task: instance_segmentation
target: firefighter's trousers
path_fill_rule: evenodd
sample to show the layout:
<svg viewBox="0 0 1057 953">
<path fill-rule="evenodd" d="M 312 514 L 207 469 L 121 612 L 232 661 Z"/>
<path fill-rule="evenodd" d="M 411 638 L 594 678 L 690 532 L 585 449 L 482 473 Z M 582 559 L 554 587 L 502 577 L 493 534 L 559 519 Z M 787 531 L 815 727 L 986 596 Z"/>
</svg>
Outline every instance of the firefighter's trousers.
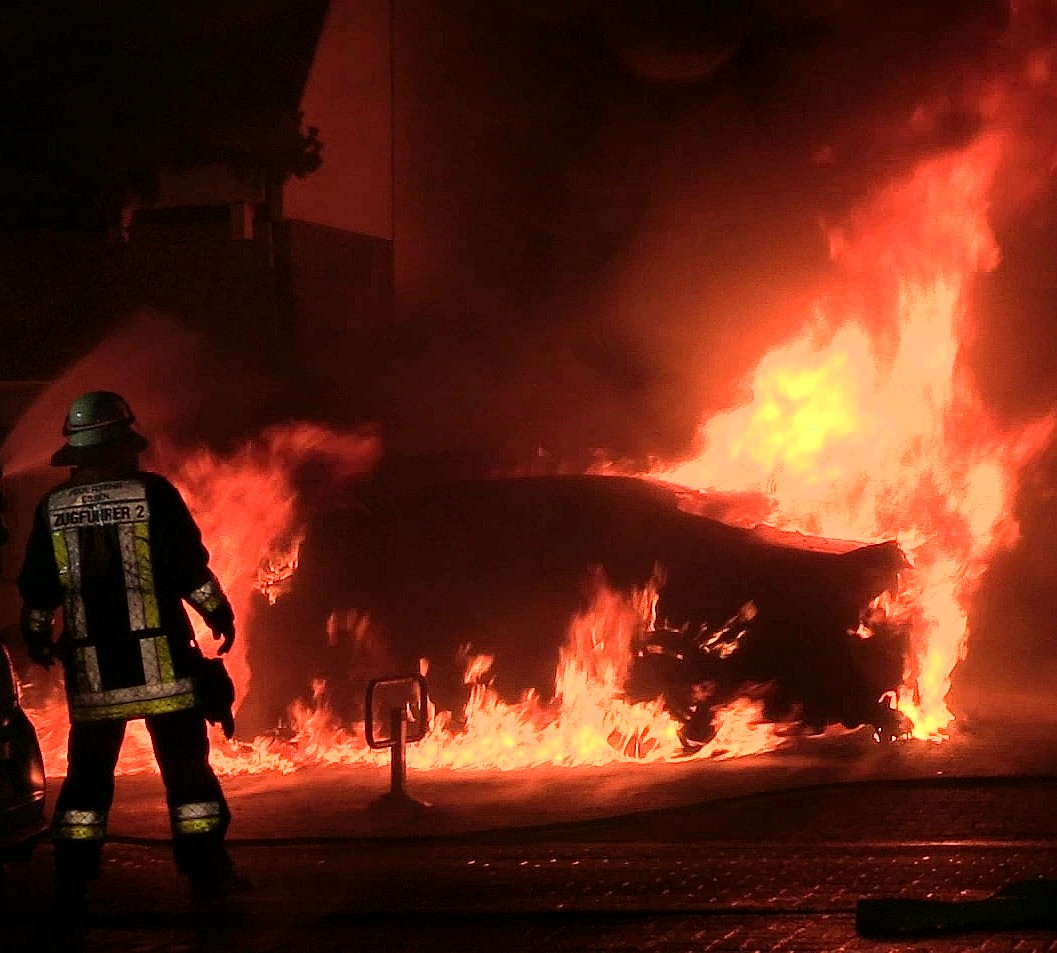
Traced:
<svg viewBox="0 0 1057 953">
<path fill-rule="evenodd" d="M 216 874 L 219 868 L 231 868 L 223 840 L 231 817 L 217 778 L 208 762 L 208 741 L 204 716 L 196 709 L 148 716 L 145 720 L 164 784 L 172 828 L 175 860 L 179 871 L 190 876 Z M 123 719 L 72 723 L 68 743 L 68 771 L 57 800 L 52 829 L 57 873 L 60 879 L 79 880 L 98 878 L 101 848 L 106 835 L 107 817 L 114 795 L 114 773 L 127 722 Z"/>
</svg>

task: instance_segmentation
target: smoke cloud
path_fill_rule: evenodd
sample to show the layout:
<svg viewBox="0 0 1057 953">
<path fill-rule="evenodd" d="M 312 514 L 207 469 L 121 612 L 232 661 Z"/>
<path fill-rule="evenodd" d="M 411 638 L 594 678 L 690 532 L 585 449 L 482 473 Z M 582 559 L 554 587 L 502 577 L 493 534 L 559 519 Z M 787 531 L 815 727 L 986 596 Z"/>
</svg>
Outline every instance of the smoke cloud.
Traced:
<svg viewBox="0 0 1057 953">
<path fill-rule="evenodd" d="M 45 387 L 33 403 L 24 412 L 2 446 L 2 459 L 5 477 L 13 479 L 48 468 L 51 455 L 64 442 L 60 431 L 70 404 L 80 394 L 93 390 L 116 390 L 128 400 L 137 418 L 137 426 L 148 437 L 161 436 L 178 445 L 227 443 L 269 422 L 275 411 L 281 384 L 247 368 L 236 353 L 223 350 L 199 332 L 161 315 L 145 312 L 138 314 Z"/>
<path fill-rule="evenodd" d="M 1003 3 L 928 3 L 901 10 L 882 3 L 576 3 L 463 3 L 403 5 L 396 22 L 396 262 L 401 322 L 320 360 L 328 378 L 344 380 L 348 403 L 366 402 L 385 420 L 392 447 L 426 453 L 472 446 L 499 463 L 533 454 L 576 468 L 600 448 L 615 456 L 677 455 L 685 449 L 702 414 L 736 402 L 740 380 L 770 346 L 797 331 L 819 291 L 832 277 L 824 226 L 838 221 L 872 189 L 899 174 L 926 153 L 968 141 L 980 121 L 968 104 L 975 86 L 997 68 L 1007 18 Z M 438 393 L 446 400 L 422 414 L 423 396 Z"/>
<path fill-rule="evenodd" d="M 1011 30 L 1031 30 L 1040 49 L 1054 36 L 1050 3 L 1031 7 L 1029 27 L 1011 25 L 1006 2 L 900 4 L 814 0 L 709 3 L 463 0 L 402 5 L 397 27 L 396 271 L 401 296 L 399 322 L 356 333 L 283 373 L 253 377 L 245 364 L 162 318 L 143 316 L 57 382 L 25 416 L 4 446 L 4 468 L 17 474 L 43 465 L 57 445 L 62 416 L 76 393 L 99 386 L 127 394 L 146 432 L 165 431 L 178 441 L 229 440 L 296 411 L 380 420 L 389 446 L 399 453 L 456 456 L 482 472 L 504 466 L 582 467 L 600 450 L 615 457 L 676 456 L 686 448 L 702 417 L 738 401 L 740 381 L 768 349 L 797 332 L 834 274 L 825 229 L 924 156 L 968 142 L 981 125 L 980 96 L 989 80 L 1023 64 L 1011 55 Z M 1006 195 L 996 225 L 1003 263 L 975 289 L 976 336 L 968 356 L 989 406 L 1011 422 L 1057 402 L 1056 346 L 1047 332 L 1057 294 L 1050 255 L 1057 227 L 1053 189 L 1044 176 L 1021 201 Z M 1023 496 L 1024 540 L 995 564 L 981 594 L 965 671 L 975 685 L 1010 685 L 1047 674 L 1049 627 L 1038 625 L 1054 586 L 1048 556 L 1055 538 L 1057 461 L 1043 460 Z"/>
</svg>

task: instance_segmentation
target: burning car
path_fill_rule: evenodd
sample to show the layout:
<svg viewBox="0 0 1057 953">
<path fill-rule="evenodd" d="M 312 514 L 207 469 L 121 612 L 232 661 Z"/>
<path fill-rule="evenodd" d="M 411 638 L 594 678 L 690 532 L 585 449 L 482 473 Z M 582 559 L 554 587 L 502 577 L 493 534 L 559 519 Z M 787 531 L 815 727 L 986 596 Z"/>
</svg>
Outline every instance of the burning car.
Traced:
<svg viewBox="0 0 1057 953">
<path fill-rule="evenodd" d="M 352 722 L 368 678 L 393 671 L 415 672 L 428 657 L 431 695 L 438 707 L 458 712 L 466 702 L 469 662 L 479 654 L 495 657 L 489 684 L 505 699 L 555 694 L 554 668 L 571 618 L 583 610 L 600 581 L 623 593 L 653 586 L 657 599 L 631 640 L 624 690 L 628 699 L 660 698 L 684 724 L 687 745 L 710 738 L 712 709 L 748 692 L 762 699 L 771 720 L 797 719 L 818 730 L 832 724 L 869 725 L 891 734 L 898 716 L 880 699 L 900 686 L 909 653 L 906 631 L 887 621 L 880 599 L 896 591 L 907 562 L 894 542 L 868 546 L 789 535 L 775 537 L 692 512 L 677 489 L 650 481 L 614 476 L 549 476 L 407 484 L 378 475 L 357 501 L 322 507 L 308 525 L 296 572 L 275 606 L 258 606 L 249 661 L 255 676 L 240 715 L 243 726 L 264 730 L 280 720 L 285 706 L 314 680 L 326 679 L 331 704 Z"/>
</svg>

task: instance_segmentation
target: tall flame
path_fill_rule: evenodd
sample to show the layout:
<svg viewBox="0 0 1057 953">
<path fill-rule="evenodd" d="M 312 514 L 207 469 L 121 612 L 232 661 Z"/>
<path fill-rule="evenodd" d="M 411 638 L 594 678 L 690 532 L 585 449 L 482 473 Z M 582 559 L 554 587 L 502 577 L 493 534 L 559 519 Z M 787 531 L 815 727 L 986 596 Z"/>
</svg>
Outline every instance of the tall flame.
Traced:
<svg viewBox="0 0 1057 953">
<path fill-rule="evenodd" d="M 304 532 L 299 523 L 299 499 L 293 480 L 297 468 L 312 458 L 325 460 L 330 478 L 338 482 L 372 467 L 381 453 L 377 437 L 369 433 L 336 433 L 319 425 L 303 423 L 270 428 L 227 457 L 203 449 L 181 458 L 171 469 L 175 481 L 200 527 L 211 554 L 211 566 L 223 585 L 238 619 L 249 619 L 252 593 L 262 589 L 272 599 L 276 588 L 296 565 L 297 549 Z M 246 654 L 247 639 L 238 639 L 226 660 L 240 700 L 248 690 L 251 676 Z M 192 613 L 198 640 L 208 654 L 213 643 L 202 621 Z"/>
<path fill-rule="evenodd" d="M 1018 527 L 1010 514 L 1020 467 L 1050 436 L 1049 418 L 1007 434 L 997 431 L 958 358 L 967 330 L 968 289 L 975 273 L 995 268 L 999 252 L 988 221 L 988 195 L 1009 144 L 1003 135 L 992 132 L 960 151 L 923 162 L 909 177 L 884 189 L 830 236 L 831 254 L 848 279 L 844 292 L 818 302 L 809 331 L 764 356 L 752 375 L 750 402 L 706 421 L 699 430 L 696 456 L 675 466 L 654 469 L 649 476 L 695 489 L 762 492 L 771 498 L 769 524 L 819 535 L 865 541 L 896 539 L 915 566 L 898 606 L 913 622 L 914 658 L 896 702 L 920 738 L 941 738 L 953 717 L 945 702 L 953 669 L 966 652 L 968 605 L 993 552 L 1015 541 Z"/>
</svg>

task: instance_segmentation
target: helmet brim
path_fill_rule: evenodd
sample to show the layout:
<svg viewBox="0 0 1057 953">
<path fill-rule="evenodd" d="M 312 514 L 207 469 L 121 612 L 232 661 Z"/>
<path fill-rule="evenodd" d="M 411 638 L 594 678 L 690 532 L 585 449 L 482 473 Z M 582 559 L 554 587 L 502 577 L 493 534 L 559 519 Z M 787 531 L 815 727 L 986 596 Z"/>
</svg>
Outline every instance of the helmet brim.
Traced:
<svg viewBox="0 0 1057 953">
<path fill-rule="evenodd" d="M 49 464 L 54 467 L 89 466 L 110 463 L 118 453 L 131 451 L 137 453 L 145 451 L 149 445 L 147 439 L 137 432 L 129 431 L 117 438 L 89 446 L 77 447 L 67 443 L 54 453 Z"/>
</svg>

